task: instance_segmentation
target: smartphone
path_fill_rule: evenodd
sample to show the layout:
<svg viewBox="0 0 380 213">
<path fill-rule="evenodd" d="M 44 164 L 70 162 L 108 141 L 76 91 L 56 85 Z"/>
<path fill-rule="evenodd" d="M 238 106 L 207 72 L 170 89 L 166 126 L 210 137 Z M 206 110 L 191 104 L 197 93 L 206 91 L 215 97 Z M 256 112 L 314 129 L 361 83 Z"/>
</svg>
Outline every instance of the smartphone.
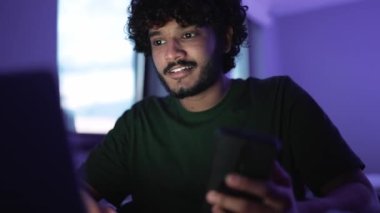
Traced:
<svg viewBox="0 0 380 213">
<path fill-rule="evenodd" d="M 215 137 L 215 143 L 213 160 L 209 184 L 209 189 L 215 190 L 234 196 L 243 197 L 254 201 L 261 202 L 259 198 L 249 194 L 231 189 L 225 184 L 225 178 L 228 173 L 237 173 L 246 177 L 258 180 L 265 180 L 270 178 L 280 147 L 280 143 L 276 138 L 266 135 L 256 133 L 252 131 L 238 129 L 224 128 L 216 130 Z"/>
</svg>

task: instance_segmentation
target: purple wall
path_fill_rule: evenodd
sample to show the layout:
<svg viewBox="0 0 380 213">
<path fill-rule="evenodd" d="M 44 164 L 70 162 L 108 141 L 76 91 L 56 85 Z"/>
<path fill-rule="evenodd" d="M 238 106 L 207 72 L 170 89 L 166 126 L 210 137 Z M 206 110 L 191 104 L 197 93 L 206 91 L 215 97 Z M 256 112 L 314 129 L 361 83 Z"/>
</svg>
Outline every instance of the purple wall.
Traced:
<svg viewBox="0 0 380 213">
<path fill-rule="evenodd" d="M 250 29 L 249 34 L 250 56 L 251 54 L 250 69 L 251 75 L 260 78 L 265 78 L 270 76 L 274 76 L 283 74 L 281 71 L 279 63 L 278 39 L 276 39 L 277 33 L 277 29 L 276 25 L 272 24 L 268 26 L 260 26 L 256 24 L 252 24 L 249 28 Z"/>
<path fill-rule="evenodd" d="M 363 1 L 342 6 L 332 7 L 310 12 L 288 16 L 277 17 L 276 22 L 280 64 L 283 74 L 289 75 L 310 93 L 325 110 L 353 149 L 367 165 L 366 172 L 380 172 L 380 84 L 380 1 L 374 0 L 372 1 Z"/>
<path fill-rule="evenodd" d="M 253 48 L 257 48 L 252 66 L 259 76 L 267 76 L 277 74 L 286 74 L 291 76 L 302 86 L 311 93 L 325 110 L 338 127 L 351 146 L 367 164 L 367 172 L 380 172 L 379 156 L 380 148 L 380 73 L 380 0 L 368 0 L 341 6 L 276 18 L 275 25 L 270 28 L 263 28 L 256 36 L 262 41 L 257 43 L 251 38 Z M 57 0 L 0 0 L 0 71 L 12 69 L 41 67 L 56 70 L 56 32 Z"/>
<path fill-rule="evenodd" d="M 0 68 L 1 72 L 6 72 L 6 70 L 37 68 L 46 68 L 54 71 L 56 67 L 56 40 L 57 0 L 0 0 Z"/>
</svg>

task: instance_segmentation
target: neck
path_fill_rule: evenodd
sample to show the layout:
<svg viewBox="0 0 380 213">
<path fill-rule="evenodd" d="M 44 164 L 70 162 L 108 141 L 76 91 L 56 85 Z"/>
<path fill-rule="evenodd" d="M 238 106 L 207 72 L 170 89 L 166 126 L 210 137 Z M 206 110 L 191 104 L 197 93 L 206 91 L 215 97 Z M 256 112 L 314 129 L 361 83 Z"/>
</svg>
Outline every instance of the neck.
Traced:
<svg viewBox="0 0 380 213">
<path fill-rule="evenodd" d="M 193 112 L 199 112 L 207 110 L 213 107 L 219 103 L 222 100 L 229 89 L 230 85 L 230 79 L 224 76 L 224 74 L 220 76 L 220 77 L 213 85 L 204 91 L 194 96 L 184 98 L 179 100 L 182 106 L 187 110 Z"/>
</svg>

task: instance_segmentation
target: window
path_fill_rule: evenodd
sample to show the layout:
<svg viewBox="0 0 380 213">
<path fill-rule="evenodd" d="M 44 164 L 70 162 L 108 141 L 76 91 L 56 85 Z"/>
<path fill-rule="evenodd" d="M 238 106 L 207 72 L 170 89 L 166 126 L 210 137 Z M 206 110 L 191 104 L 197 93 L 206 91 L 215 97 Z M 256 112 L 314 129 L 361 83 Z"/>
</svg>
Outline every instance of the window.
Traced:
<svg viewBox="0 0 380 213">
<path fill-rule="evenodd" d="M 105 133 L 112 128 L 117 118 L 139 98 L 137 68 L 137 57 L 133 51 L 133 47 L 124 31 L 124 27 L 127 21 L 127 8 L 130 1 L 120 0 L 61 0 L 58 4 L 58 56 L 60 89 L 62 106 L 66 115 L 69 130 L 81 133 Z"/>
</svg>

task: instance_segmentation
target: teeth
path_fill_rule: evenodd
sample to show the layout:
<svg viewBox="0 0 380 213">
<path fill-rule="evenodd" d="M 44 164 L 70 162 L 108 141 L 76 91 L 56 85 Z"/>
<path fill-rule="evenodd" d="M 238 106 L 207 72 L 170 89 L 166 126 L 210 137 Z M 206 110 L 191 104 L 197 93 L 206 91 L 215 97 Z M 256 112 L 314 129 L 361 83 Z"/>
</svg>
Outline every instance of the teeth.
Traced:
<svg viewBox="0 0 380 213">
<path fill-rule="evenodd" d="M 179 67 L 171 70 L 170 72 L 176 73 L 177 72 L 183 71 L 187 69 L 191 69 L 193 67 L 189 66 L 184 66 L 186 67 Z"/>
</svg>

